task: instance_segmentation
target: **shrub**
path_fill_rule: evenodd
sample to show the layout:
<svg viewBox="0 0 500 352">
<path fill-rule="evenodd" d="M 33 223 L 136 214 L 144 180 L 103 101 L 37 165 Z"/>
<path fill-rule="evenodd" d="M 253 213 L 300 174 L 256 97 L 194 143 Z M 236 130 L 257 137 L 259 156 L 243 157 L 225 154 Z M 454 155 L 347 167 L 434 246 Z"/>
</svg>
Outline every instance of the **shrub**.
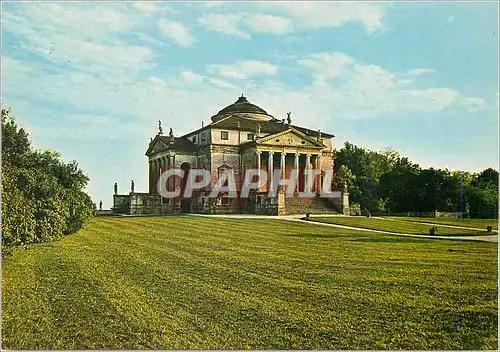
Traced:
<svg viewBox="0 0 500 352">
<path fill-rule="evenodd" d="M 359 203 L 352 203 L 350 206 L 350 215 L 352 216 L 356 216 L 361 215 L 361 208 Z"/>
<path fill-rule="evenodd" d="M 70 234 L 83 227 L 84 223 L 94 214 L 95 206 L 84 190 L 89 178 L 78 167 L 76 162 L 64 163 L 57 152 L 51 151 L 38 151 L 32 149 L 26 132 L 16 124 L 10 114 L 10 110 L 2 109 L 2 248 L 4 252 L 13 247 L 33 243 L 50 241 L 64 235 Z"/>
</svg>

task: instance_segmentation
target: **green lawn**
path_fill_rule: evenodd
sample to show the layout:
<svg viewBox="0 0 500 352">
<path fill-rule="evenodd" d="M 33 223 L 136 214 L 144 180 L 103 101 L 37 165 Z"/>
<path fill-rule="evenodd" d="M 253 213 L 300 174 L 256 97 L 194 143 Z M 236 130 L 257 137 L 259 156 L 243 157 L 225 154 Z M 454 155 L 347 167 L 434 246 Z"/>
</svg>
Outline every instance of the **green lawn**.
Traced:
<svg viewBox="0 0 500 352">
<path fill-rule="evenodd" d="M 498 229 L 498 219 L 456 219 L 434 218 L 429 218 L 407 217 L 387 217 L 390 219 L 403 220 L 408 221 L 430 223 L 441 224 L 458 226 L 474 228 L 485 229 L 489 225 L 493 226 L 493 229 Z"/>
<path fill-rule="evenodd" d="M 481 242 L 436 240 L 370 234 L 284 220 L 183 217 L 95 218 L 84 230 L 55 242 L 17 250 L 2 262 L 2 336 L 4 349 L 423 349 L 497 349 L 497 244 Z"/>
<path fill-rule="evenodd" d="M 399 233 L 429 235 L 429 229 L 433 226 L 429 224 L 416 223 L 404 220 L 360 217 L 346 217 L 342 216 L 336 217 L 328 217 L 314 216 L 310 218 L 312 221 L 357 227 L 373 230 L 385 231 Z M 486 235 L 490 234 L 486 230 L 482 231 L 461 229 L 438 226 L 438 231 L 435 235 L 463 236 L 480 235 Z"/>
</svg>

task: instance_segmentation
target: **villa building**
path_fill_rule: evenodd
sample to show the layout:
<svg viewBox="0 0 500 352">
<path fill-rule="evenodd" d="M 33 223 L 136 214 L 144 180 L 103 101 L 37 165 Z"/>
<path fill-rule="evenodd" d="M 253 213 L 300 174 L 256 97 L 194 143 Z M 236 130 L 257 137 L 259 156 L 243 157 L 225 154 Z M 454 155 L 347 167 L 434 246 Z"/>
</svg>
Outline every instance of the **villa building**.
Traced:
<svg viewBox="0 0 500 352">
<path fill-rule="evenodd" d="M 330 212 L 349 213 L 349 203 L 346 189 L 339 198 L 320 198 L 319 193 L 325 177 L 324 170 L 333 169 L 334 164 L 333 135 L 298 126 L 292 124 L 290 112 L 287 119 L 277 119 L 269 114 L 263 109 L 249 102 L 246 97 L 240 96 L 237 101 L 221 110 L 211 118 L 211 123 L 198 129 L 179 137 L 175 137 L 171 129 L 169 135 L 164 135 L 160 122 L 157 135 L 150 142 L 146 152 L 148 158 L 149 188 L 148 193 L 135 193 L 133 189 L 127 195 L 119 195 L 114 192 L 114 213 L 139 214 L 214 213 L 244 213 L 267 214 L 321 213 Z M 220 174 L 229 169 L 234 173 L 237 190 L 240 193 L 245 172 L 249 168 L 266 170 L 269 176 L 268 182 L 258 189 L 251 192 L 248 198 L 232 198 L 222 194 L 216 199 L 208 197 L 211 188 L 215 185 Z M 164 198 L 159 195 L 157 184 L 161 173 L 170 168 L 180 168 L 186 171 L 195 168 L 208 170 L 212 177 L 211 183 L 206 188 L 196 191 L 191 198 L 182 198 L 185 181 L 178 177 L 170 177 L 166 183 L 166 189 L 171 190 L 181 189 L 181 196 L 174 198 Z M 274 169 L 279 169 L 282 177 L 289 178 L 294 171 L 298 180 L 294 193 L 305 191 L 306 187 L 317 196 L 309 198 L 289 197 L 283 196 L 286 189 L 281 187 L 275 196 L 269 196 L 269 192 L 276 184 L 273 179 Z M 306 182 L 305 172 L 309 168 L 322 169 L 321 174 L 314 177 L 313 182 Z"/>
</svg>

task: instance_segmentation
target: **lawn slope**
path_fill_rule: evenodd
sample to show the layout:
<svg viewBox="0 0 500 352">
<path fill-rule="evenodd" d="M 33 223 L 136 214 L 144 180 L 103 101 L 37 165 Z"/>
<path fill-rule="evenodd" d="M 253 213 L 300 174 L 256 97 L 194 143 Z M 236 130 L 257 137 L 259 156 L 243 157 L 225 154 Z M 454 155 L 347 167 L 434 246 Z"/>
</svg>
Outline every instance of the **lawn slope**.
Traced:
<svg viewBox="0 0 500 352">
<path fill-rule="evenodd" d="M 496 244 L 407 238 L 361 233 L 311 224 L 275 220 L 186 217 L 154 218 L 95 218 L 84 229 L 59 241 L 18 250 L 3 260 L 2 303 L 2 336 L 4 349 L 389 349 L 497 349 L 497 249 Z"/>
<path fill-rule="evenodd" d="M 309 219 L 313 221 L 361 228 L 398 233 L 411 234 L 429 235 L 429 229 L 434 225 L 430 224 L 418 223 L 396 219 L 371 218 L 365 217 L 352 217 L 342 216 L 328 217 L 314 216 Z M 482 231 L 471 229 L 465 229 L 445 227 L 437 225 L 439 231 L 434 235 L 459 236 L 463 236 L 486 235 L 490 234 L 486 230 Z"/>
<path fill-rule="evenodd" d="M 435 218 L 429 218 L 407 217 L 389 217 L 387 218 L 398 220 L 402 220 L 414 222 L 420 222 L 424 223 L 449 225 L 456 226 L 473 228 L 484 229 L 490 224 L 496 231 L 498 228 L 498 219 L 457 219 Z"/>
</svg>

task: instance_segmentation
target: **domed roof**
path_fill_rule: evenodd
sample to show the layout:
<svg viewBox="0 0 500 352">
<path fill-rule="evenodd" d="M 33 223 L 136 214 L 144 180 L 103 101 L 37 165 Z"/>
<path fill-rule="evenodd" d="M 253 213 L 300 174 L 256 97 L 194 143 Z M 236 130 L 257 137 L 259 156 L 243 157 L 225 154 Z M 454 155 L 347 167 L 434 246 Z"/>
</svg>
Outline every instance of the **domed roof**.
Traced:
<svg viewBox="0 0 500 352">
<path fill-rule="evenodd" d="M 268 120 L 274 118 L 270 115 L 263 109 L 258 106 L 251 103 L 242 95 L 236 102 L 230 105 L 219 111 L 216 115 L 212 116 L 212 121 L 217 121 L 227 116 L 237 114 L 249 118 L 263 119 Z"/>
</svg>

